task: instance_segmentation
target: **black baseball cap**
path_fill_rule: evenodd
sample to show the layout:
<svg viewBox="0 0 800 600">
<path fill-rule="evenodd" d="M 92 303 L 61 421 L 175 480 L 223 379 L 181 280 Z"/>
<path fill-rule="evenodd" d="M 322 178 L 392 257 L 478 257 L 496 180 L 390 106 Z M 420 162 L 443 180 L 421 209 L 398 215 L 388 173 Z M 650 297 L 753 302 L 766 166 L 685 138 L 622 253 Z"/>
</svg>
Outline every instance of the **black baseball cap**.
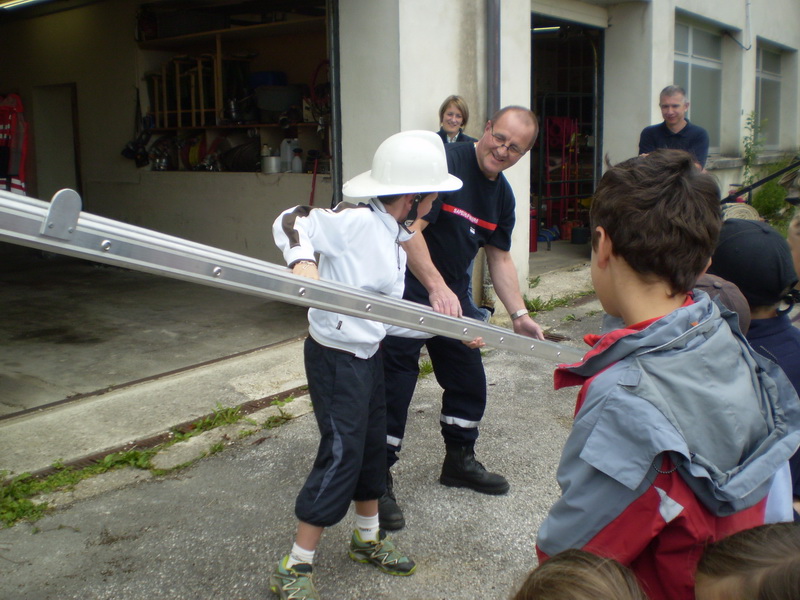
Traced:
<svg viewBox="0 0 800 600">
<path fill-rule="evenodd" d="M 758 221 L 738 219 L 728 219 L 723 222 L 718 243 L 708 272 L 734 283 L 742 293 L 751 307 L 770 306 L 779 303 L 798 282 L 798 277 L 795 271 L 790 248 L 785 238 L 768 224 Z"/>
</svg>

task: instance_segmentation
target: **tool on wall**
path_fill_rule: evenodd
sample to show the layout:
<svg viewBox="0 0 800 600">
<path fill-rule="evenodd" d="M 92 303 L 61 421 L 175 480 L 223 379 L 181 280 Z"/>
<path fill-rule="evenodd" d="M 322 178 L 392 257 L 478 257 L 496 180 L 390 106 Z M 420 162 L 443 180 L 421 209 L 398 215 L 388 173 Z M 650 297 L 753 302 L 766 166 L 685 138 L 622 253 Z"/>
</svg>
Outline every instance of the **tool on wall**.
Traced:
<svg viewBox="0 0 800 600">
<path fill-rule="evenodd" d="M 509 330 L 471 319 L 451 317 L 436 313 L 429 307 L 372 293 L 330 281 L 308 279 L 294 275 L 289 269 L 263 261 L 83 212 L 80 196 L 74 190 L 61 190 L 54 195 L 51 203 L 0 191 L 0 240 L 62 254 L 285 302 L 292 304 L 329 310 L 461 340 L 471 340 L 480 335 L 488 346 L 519 352 L 558 363 L 580 361 L 584 353 L 580 349 L 518 335 Z"/>
</svg>

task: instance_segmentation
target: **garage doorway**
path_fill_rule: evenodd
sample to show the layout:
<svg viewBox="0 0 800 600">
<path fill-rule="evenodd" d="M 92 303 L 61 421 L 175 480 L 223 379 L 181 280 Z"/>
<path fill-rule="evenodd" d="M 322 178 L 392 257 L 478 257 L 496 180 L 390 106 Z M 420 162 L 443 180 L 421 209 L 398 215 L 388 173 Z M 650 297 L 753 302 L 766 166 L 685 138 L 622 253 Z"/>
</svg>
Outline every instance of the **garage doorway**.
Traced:
<svg viewBox="0 0 800 600">
<path fill-rule="evenodd" d="M 532 235 L 540 238 L 570 240 L 574 229 L 588 227 L 588 205 L 602 169 L 602 70 L 603 30 L 583 25 L 533 14 L 531 29 L 532 59 L 532 103 L 541 121 L 541 132 L 531 157 L 531 183 Z"/>
</svg>

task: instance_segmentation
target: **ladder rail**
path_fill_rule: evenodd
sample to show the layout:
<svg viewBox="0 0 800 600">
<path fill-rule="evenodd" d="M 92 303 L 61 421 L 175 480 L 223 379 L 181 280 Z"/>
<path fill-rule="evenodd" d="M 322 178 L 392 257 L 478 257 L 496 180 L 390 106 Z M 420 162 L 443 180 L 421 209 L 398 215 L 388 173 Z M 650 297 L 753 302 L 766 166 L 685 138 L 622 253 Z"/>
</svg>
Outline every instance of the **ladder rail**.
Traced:
<svg viewBox="0 0 800 600">
<path fill-rule="evenodd" d="M 452 317 L 436 313 L 428 306 L 369 292 L 328 280 L 314 280 L 294 275 L 290 269 L 260 260 L 81 211 L 79 194 L 71 190 L 60 190 L 50 203 L 0 191 L 0 240 L 84 259 L 253 295 L 297 305 L 335 311 L 345 314 L 466 341 L 481 337 L 487 346 L 518 352 L 560 363 L 579 362 L 585 354 L 580 349 L 548 341 L 536 340 L 475 319 Z"/>
</svg>

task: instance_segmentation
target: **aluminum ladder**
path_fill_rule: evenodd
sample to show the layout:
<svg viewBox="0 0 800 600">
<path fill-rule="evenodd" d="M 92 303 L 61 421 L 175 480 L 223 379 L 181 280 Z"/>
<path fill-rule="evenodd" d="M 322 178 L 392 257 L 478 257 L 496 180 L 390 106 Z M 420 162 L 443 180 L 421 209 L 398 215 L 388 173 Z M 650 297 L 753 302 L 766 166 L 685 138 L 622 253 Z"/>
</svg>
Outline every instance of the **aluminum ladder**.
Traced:
<svg viewBox="0 0 800 600">
<path fill-rule="evenodd" d="M 461 340 L 482 337 L 486 346 L 522 353 L 560 363 L 580 362 L 584 353 L 580 349 L 548 341 L 539 341 L 474 319 L 451 317 L 434 312 L 430 307 L 365 291 L 336 282 L 310 279 L 294 275 L 288 268 L 84 212 L 79 193 L 65 188 L 56 193 L 50 203 L 0 190 L 0 240 L 51 252 L 262 297 L 302 306 L 323 309 Z"/>
</svg>

